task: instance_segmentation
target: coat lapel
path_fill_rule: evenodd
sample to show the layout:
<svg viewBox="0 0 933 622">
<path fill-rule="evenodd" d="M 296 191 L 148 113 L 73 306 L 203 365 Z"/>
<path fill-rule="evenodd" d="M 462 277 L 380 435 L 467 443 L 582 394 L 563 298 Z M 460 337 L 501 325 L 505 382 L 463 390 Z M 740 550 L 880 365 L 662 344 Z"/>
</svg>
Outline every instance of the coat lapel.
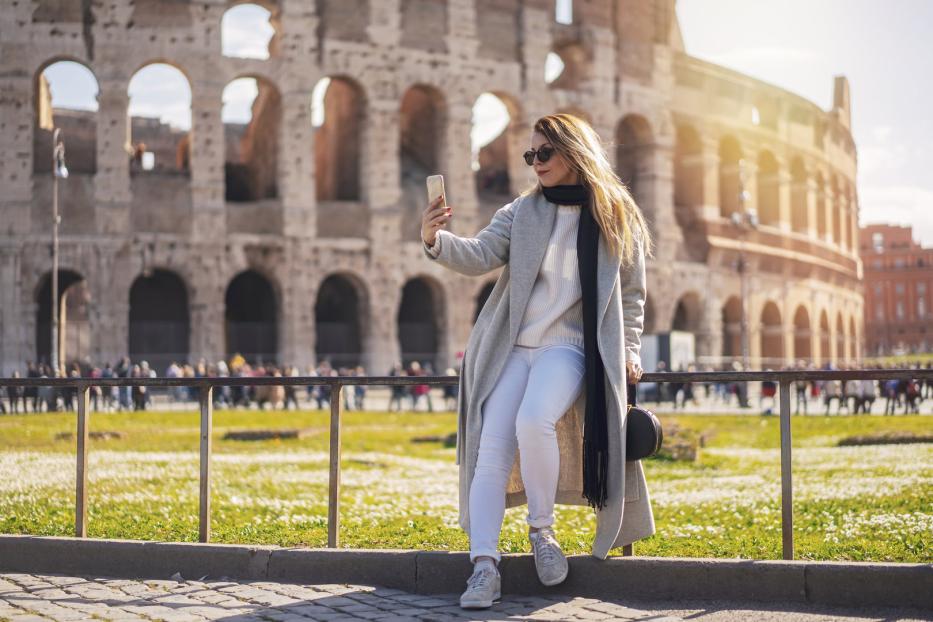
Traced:
<svg viewBox="0 0 933 622">
<path fill-rule="evenodd" d="M 616 281 L 620 276 L 621 258 L 613 253 L 605 240 L 604 236 L 600 235 L 599 241 L 597 275 L 597 295 L 598 299 L 597 314 L 597 330 L 601 329 L 604 317 L 609 305 Z"/>
<path fill-rule="evenodd" d="M 509 297 L 510 319 L 510 344 L 515 344 L 530 295 L 542 263 L 554 223 L 557 208 L 540 195 L 526 197 L 523 205 L 516 212 L 511 229 L 509 261 L 510 278 Z"/>
</svg>

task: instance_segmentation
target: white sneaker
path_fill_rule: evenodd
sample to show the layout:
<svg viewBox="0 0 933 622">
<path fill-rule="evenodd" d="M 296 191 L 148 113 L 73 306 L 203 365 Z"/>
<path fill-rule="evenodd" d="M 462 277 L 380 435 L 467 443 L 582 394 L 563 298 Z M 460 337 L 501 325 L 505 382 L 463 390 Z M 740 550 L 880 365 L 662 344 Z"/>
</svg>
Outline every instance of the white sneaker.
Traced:
<svg viewBox="0 0 933 622">
<path fill-rule="evenodd" d="M 495 601 L 501 598 L 501 577 L 495 570 L 488 568 L 476 569 L 467 582 L 467 588 L 460 598 L 460 607 L 466 609 L 483 609 L 491 607 Z"/>
<path fill-rule="evenodd" d="M 540 529 L 529 534 L 532 546 L 537 574 L 542 584 L 546 586 L 553 586 L 562 583 L 567 577 L 569 570 L 568 562 L 555 537 L 554 530 L 549 527 Z"/>
</svg>

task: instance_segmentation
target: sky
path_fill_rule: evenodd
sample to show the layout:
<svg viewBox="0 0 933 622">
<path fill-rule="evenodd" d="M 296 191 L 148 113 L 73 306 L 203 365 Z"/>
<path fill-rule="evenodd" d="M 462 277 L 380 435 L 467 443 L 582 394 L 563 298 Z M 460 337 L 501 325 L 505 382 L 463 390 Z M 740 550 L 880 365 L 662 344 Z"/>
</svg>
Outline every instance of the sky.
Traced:
<svg viewBox="0 0 933 622">
<path fill-rule="evenodd" d="M 879 222 L 914 226 L 914 237 L 927 247 L 933 246 L 933 104 L 933 46 L 930 39 L 933 26 L 933 0 L 691 0 L 677 0 L 677 10 L 687 54 L 740 71 L 798 94 L 828 110 L 832 104 L 834 75 L 846 75 L 850 84 L 853 133 L 858 153 L 858 188 L 861 224 Z"/>
<path fill-rule="evenodd" d="M 914 225 L 914 237 L 927 246 L 933 246 L 933 176 L 927 170 L 933 159 L 933 73 L 923 63 L 933 64 L 928 28 L 933 24 L 933 0 L 677 0 L 677 13 L 688 54 L 720 64 L 797 93 L 825 109 L 831 108 L 834 76 L 845 75 L 850 83 L 853 131 L 858 151 L 858 188 L 861 224 L 884 222 Z M 153 116 L 182 129 L 190 128 L 190 86 L 182 73 L 165 65 L 148 65 L 130 83 L 130 115 Z M 222 27 L 225 55 L 266 58 L 268 41 L 273 34 L 268 11 L 254 5 L 240 5 L 226 13 Z M 52 83 L 53 105 L 96 110 L 97 85 L 91 73 L 76 63 L 58 63 L 45 71 Z M 507 110 L 494 96 L 485 95 L 474 106 L 473 152 L 498 134 L 508 122 Z M 233 81 L 224 92 L 223 120 L 246 123 L 258 88 L 252 78 Z M 309 100 L 315 125 L 322 121 L 319 103 L 325 88 L 317 88 Z M 555 56 L 544 71 L 550 80 L 561 70 Z M 556 17 L 566 21 L 569 1 L 558 0 Z"/>
</svg>

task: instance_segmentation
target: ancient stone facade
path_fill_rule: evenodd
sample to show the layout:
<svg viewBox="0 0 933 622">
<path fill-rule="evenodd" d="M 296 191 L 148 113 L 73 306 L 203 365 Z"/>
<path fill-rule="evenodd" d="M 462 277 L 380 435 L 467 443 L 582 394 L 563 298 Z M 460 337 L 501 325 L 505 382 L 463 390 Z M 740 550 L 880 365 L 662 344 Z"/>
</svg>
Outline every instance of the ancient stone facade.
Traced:
<svg viewBox="0 0 933 622">
<path fill-rule="evenodd" d="M 471 279 L 447 272 L 423 258 L 417 237 L 426 173 L 444 173 L 455 233 L 472 234 L 530 181 L 521 156 L 535 117 L 554 111 L 571 111 L 588 118 L 609 146 L 613 162 L 652 223 L 658 246 L 649 265 L 648 332 L 692 331 L 701 361 L 737 357 L 742 285 L 735 262 L 744 257 L 750 354 L 754 367 L 776 366 L 801 358 L 837 362 L 860 357 L 863 318 L 857 238 L 856 152 L 851 133 L 848 83 L 836 77 L 834 106 L 828 111 L 771 85 L 686 55 L 671 0 L 577 0 L 571 24 L 556 23 L 553 0 L 256 0 L 271 13 L 275 31 L 268 60 L 223 56 L 220 22 L 235 0 L 13 0 L 0 14 L 0 371 L 6 373 L 48 352 L 52 176 L 46 158 L 49 120 L 41 72 L 55 61 L 76 60 L 95 74 L 99 90 L 92 153 L 70 165 L 74 172 L 61 186 L 61 286 L 67 306 L 86 301 L 68 321 L 65 354 L 109 362 L 124 355 L 216 360 L 237 351 L 305 366 L 323 355 L 382 374 L 403 355 L 447 367 L 464 346 L 481 298 L 496 275 Z M 137 122 L 128 123 L 128 83 L 137 71 L 155 61 L 177 67 L 190 82 L 192 128 L 175 146 L 158 143 L 173 166 L 143 170 L 128 154 Z M 480 154 L 480 171 L 471 169 L 472 107 L 486 91 L 502 99 L 512 119 L 503 134 Z M 251 128 L 225 128 L 221 118 L 223 87 L 238 77 L 254 77 L 259 85 Z M 330 78 L 322 128 L 311 125 L 310 94 L 322 78 Z M 551 52 L 563 60 L 565 71 L 550 84 L 545 80 L 544 63 Z M 757 214 L 758 227 L 740 228 L 731 214 Z"/>
</svg>

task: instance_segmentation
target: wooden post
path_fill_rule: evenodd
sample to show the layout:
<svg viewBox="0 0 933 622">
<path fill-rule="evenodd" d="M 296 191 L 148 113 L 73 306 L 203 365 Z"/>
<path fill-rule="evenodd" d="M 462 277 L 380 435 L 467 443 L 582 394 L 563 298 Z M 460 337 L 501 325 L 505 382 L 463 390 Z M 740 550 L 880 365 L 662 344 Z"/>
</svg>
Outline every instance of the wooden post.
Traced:
<svg viewBox="0 0 933 622">
<path fill-rule="evenodd" d="M 210 541 L 211 522 L 210 505 L 210 468 L 212 424 L 212 398 L 213 386 L 202 386 L 200 390 L 200 489 L 199 512 L 199 542 L 206 543 Z"/>
<path fill-rule="evenodd" d="M 339 503 L 340 481 L 341 442 L 340 435 L 341 425 L 340 418 L 341 396 L 341 387 L 340 383 L 335 383 L 330 389 L 330 408 L 331 412 L 330 427 L 330 462 L 329 485 L 328 524 L 328 548 L 337 548 L 339 544 Z"/>
<path fill-rule="evenodd" d="M 634 549 L 633 544 L 623 545 L 623 551 L 622 555 L 625 557 L 633 557 L 634 555 Z"/>
<path fill-rule="evenodd" d="M 76 490 L 75 537 L 82 538 L 87 538 L 87 486 L 88 478 L 87 474 L 88 432 L 89 386 L 78 386 L 77 391 L 77 440 L 76 457 L 77 461 Z"/>
<path fill-rule="evenodd" d="M 794 556 L 793 521 L 792 481 L 791 442 L 790 387 L 790 380 L 780 380 L 780 432 L 781 454 L 781 477 L 782 537 L 783 560 L 793 560 Z"/>
</svg>

